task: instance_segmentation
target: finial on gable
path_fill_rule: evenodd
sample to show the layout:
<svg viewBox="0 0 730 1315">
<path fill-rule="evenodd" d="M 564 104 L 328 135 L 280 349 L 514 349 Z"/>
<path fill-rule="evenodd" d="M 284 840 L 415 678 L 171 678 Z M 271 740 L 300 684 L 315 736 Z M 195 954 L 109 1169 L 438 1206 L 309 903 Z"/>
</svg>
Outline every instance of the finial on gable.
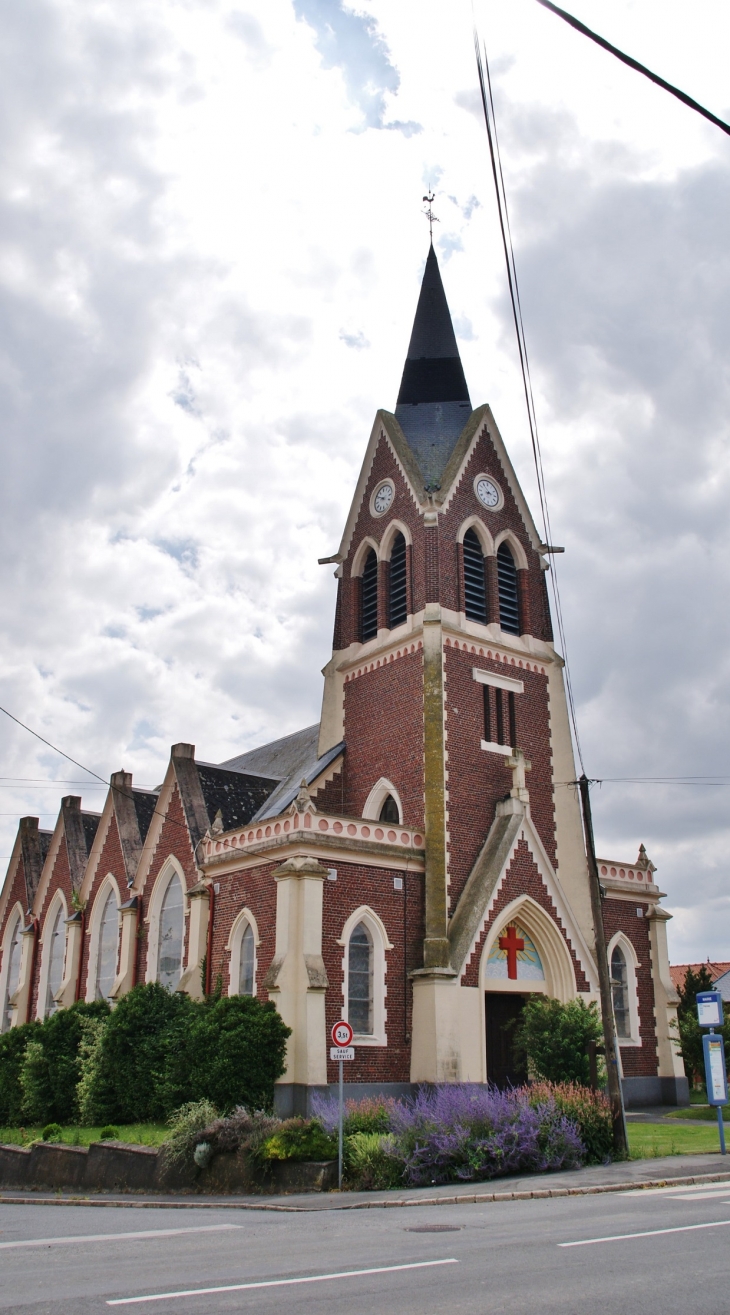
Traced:
<svg viewBox="0 0 730 1315">
<path fill-rule="evenodd" d="M 292 815 L 296 813 L 316 813 L 317 809 L 308 790 L 306 779 L 302 778 L 299 791 L 294 801 L 290 806 L 288 811 Z"/>
</svg>

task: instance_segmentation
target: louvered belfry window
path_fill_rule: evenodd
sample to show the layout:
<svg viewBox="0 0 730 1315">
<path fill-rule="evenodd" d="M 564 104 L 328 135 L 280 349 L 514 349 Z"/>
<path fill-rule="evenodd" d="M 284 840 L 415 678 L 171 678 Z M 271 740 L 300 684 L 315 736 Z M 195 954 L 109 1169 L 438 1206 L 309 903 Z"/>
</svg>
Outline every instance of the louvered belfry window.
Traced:
<svg viewBox="0 0 730 1315">
<path fill-rule="evenodd" d="M 390 561 L 390 578 L 389 623 L 391 629 L 404 623 L 407 619 L 407 578 L 406 555 L 406 542 L 403 534 L 399 532 L 394 539 Z"/>
<path fill-rule="evenodd" d="M 502 630 L 515 634 L 520 634 L 520 625 L 517 580 L 517 572 L 512 554 L 507 544 L 503 542 L 499 547 L 497 553 L 497 564 L 500 622 Z"/>
<path fill-rule="evenodd" d="M 474 530 L 469 528 L 464 537 L 463 546 L 464 590 L 465 614 L 467 618 L 483 624 L 487 623 L 485 564 L 484 556 L 480 542 Z"/>
<path fill-rule="evenodd" d="M 377 614 L 378 610 L 378 564 L 375 551 L 370 549 L 366 558 L 362 576 L 361 633 L 361 642 L 365 642 L 377 636 L 378 624 Z"/>
</svg>

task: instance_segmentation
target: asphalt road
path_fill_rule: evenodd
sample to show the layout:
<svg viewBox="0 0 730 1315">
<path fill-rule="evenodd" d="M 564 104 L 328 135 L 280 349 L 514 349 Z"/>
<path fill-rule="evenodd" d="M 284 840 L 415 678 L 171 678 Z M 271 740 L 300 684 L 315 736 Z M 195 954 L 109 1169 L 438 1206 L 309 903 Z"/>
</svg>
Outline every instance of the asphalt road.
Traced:
<svg viewBox="0 0 730 1315">
<path fill-rule="evenodd" d="M 285 1214 L 230 1210 L 178 1210 L 20 1205 L 0 1205 L 0 1310 L 42 1315 L 127 1315 L 215 1315 L 219 1312 L 290 1312 L 294 1315 L 412 1315 L 446 1312 L 600 1314 L 727 1315 L 730 1310 L 730 1183 L 580 1197 L 393 1210 L 337 1211 Z"/>
</svg>

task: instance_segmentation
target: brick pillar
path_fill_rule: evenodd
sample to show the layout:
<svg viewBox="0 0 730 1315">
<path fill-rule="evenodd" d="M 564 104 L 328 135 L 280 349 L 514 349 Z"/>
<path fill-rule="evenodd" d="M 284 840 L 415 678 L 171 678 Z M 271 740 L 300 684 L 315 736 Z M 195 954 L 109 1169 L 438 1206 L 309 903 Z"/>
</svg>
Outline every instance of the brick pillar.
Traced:
<svg viewBox="0 0 730 1315">
<path fill-rule="evenodd" d="M 500 623 L 497 565 L 496 554 L 485 557 L 487 614 L 487 624 Z"/>
<path fill-rule="evenodd" d="M 425 536 L 425 603 L 440 601 L 440 560 L 438 514 L 434 512 L 427 512 L 424 518 Z"/>
<path fill-rule="evenodd" d="M 529 635 L 533 633 L 532 626 L 529 585 L 529 571 L 525 569 L 518 569 L 516 573 L 520 622 L 520 633 Z"/>
<path fill-rule="evenodd" d="M 390 628 L 390 561 L 379 561 L 378 566 L 377 625 L 379 630 Z"/>
</svg>

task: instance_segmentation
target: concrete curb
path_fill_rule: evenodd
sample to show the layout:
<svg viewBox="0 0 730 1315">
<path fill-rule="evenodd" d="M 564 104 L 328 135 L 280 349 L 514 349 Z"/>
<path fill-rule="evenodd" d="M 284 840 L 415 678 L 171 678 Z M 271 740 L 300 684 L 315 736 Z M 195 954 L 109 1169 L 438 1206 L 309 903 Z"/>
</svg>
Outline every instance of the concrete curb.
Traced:
<svg viewBox="0 0 730 1315">
<path fill-rule="evenodd" d="M 671 1187 L 680 1187 L 730 1181 L 730 1171 L 707 1174 L 701 1174 L 585 1186 L 503 1192 L 464 1194 L 449 1196 L 392 1199 L 386 1198 L 349 1204 L 307 1205 L 244 1202 L 232 1200 L 212 1201 L 199 1198 L 187 1200 L 110 1198 L 46 1196 L 19 1197 L 0 1194 L 0 1204 L 118 1207 L 138 1209 L 216 1209 L 298 1213 L 315 1213 L 327 1211 L 493 1203 L 591 1195 Z"/>
</svg>

